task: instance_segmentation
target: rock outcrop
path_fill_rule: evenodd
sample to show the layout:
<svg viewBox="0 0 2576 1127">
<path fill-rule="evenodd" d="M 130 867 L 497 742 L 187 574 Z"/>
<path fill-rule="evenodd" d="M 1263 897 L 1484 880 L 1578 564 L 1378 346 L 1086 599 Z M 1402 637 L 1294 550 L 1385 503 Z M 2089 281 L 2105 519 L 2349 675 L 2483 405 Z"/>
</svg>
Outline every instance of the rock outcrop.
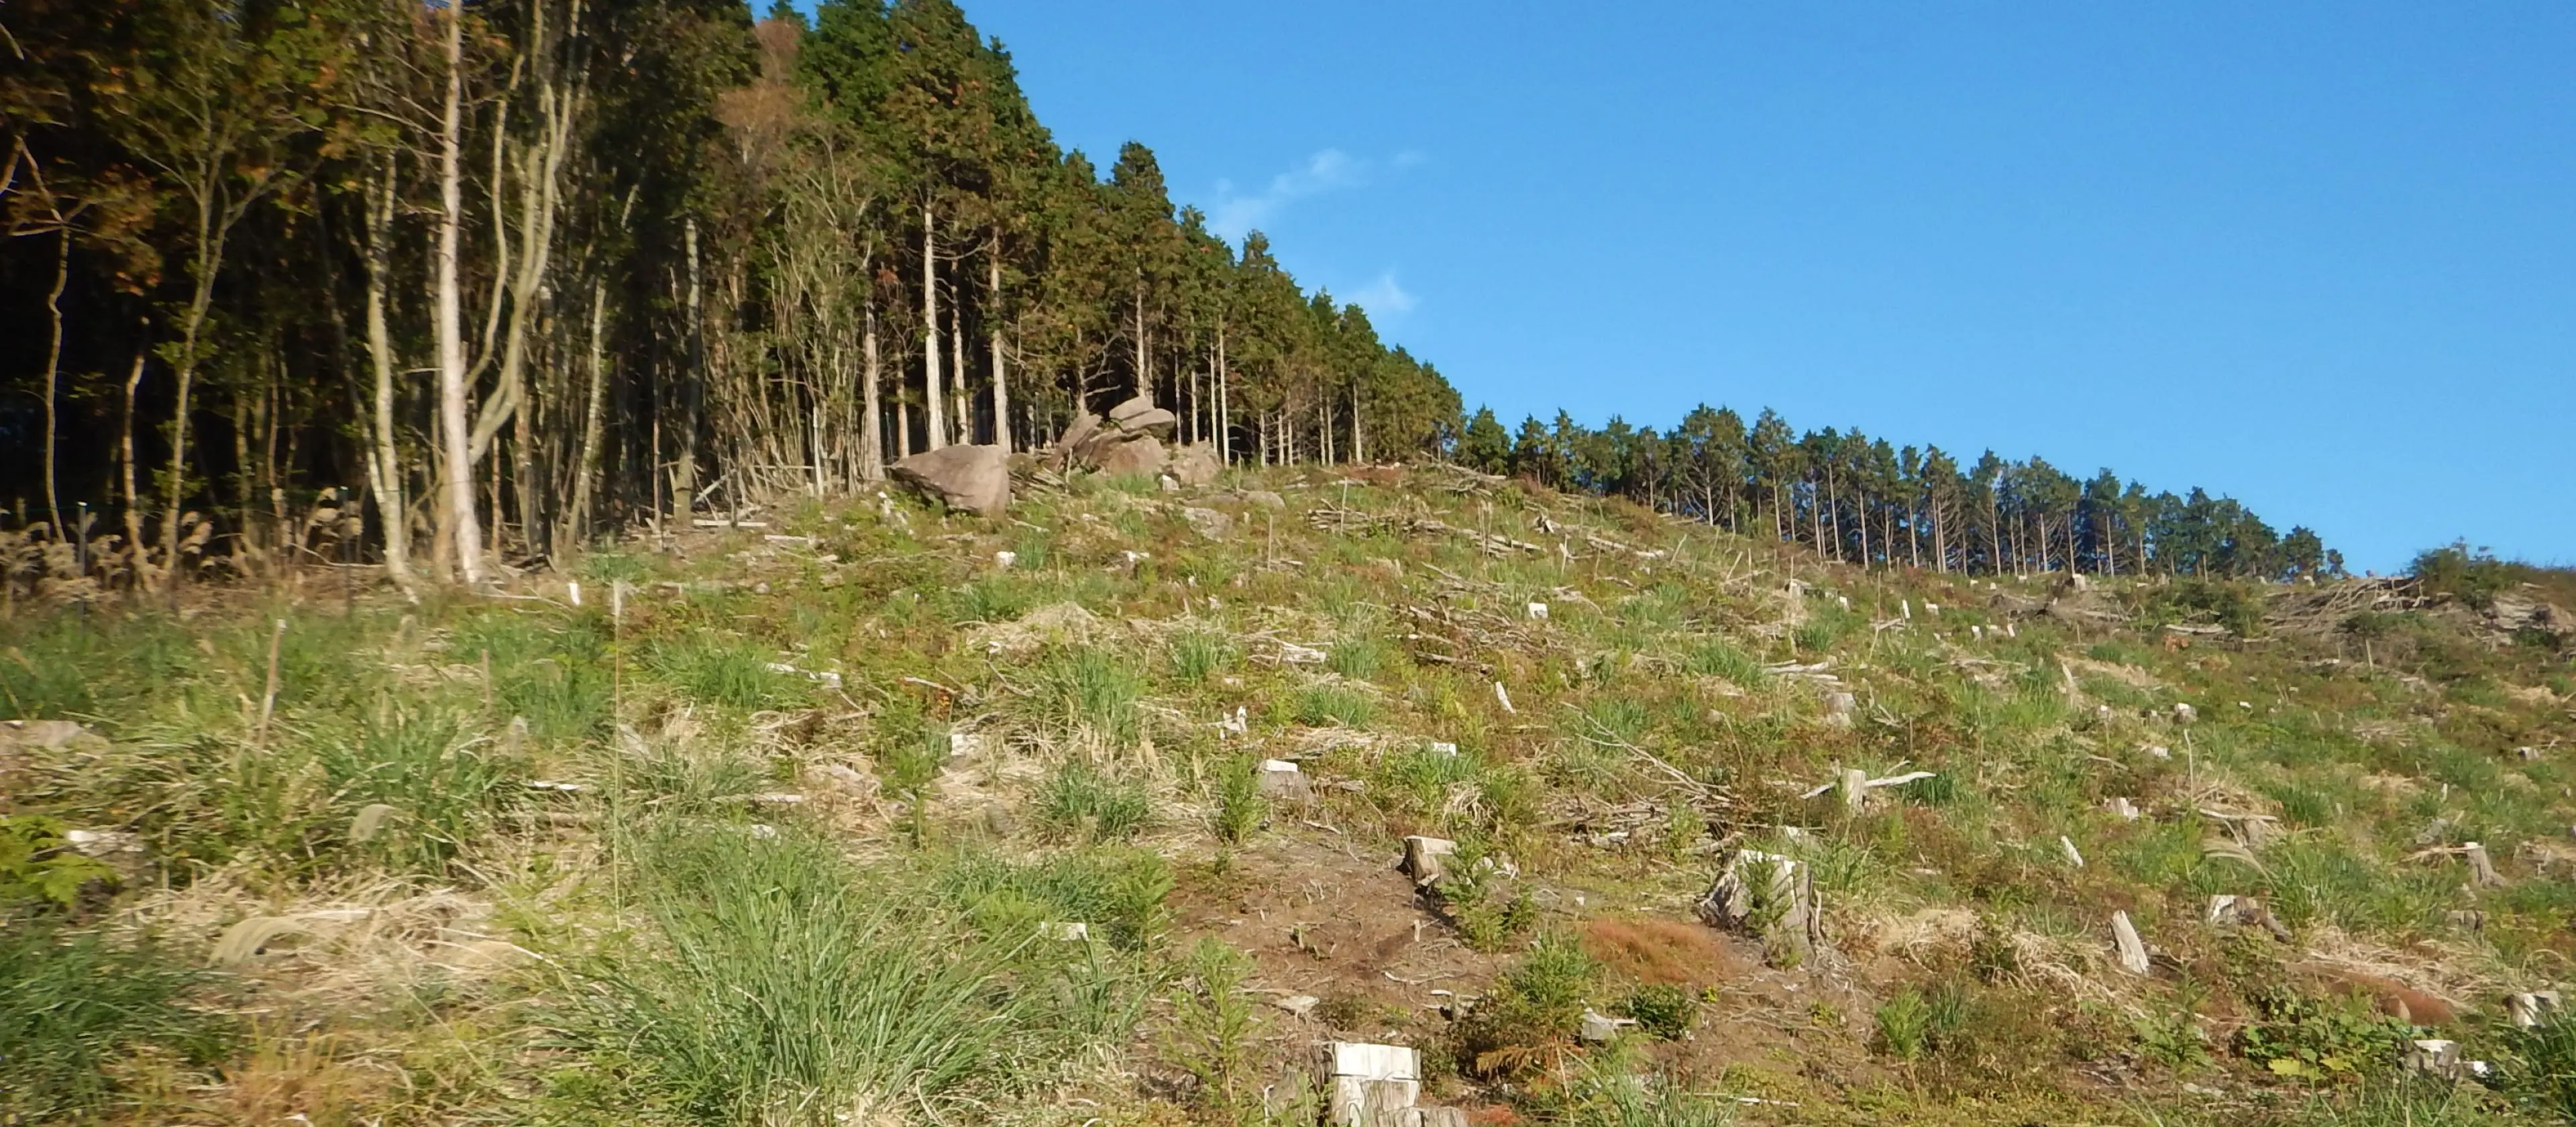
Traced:
<svg viewBox="0 0 2576 1127">
<path fill-rule="evenodd" d="M 1168 456 L 1162 442 L 1176 430 L 1177 416 L 1139 396 L 1127 400 L 1110 409 L 1106 418 L 1088 414 L 1076 417 L 1056 443 L 1050 455 L 1060 468 L 1087 469 L 1115 475 L 1154 474 L 1164 470 Z"/>
<path fill-rule="evenodd" d="M 889 468 L 894 480 L 942 503 L 952 511 L 970 511 L 995 519 L 1005 514 L 1010 498 L 1010 478 L 1005 450 L 1000 445 L 954 445 L 906 457 Z"/>
</svg>

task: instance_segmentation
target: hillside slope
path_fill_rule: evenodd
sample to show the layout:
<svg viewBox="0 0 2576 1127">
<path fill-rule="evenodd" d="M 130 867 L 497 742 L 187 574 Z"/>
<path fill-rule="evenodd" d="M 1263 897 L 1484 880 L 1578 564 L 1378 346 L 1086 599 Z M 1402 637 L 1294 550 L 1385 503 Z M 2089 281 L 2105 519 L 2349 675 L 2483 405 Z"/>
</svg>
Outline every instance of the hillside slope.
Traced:
<svg viewBox="0 0 2576 1127">
<path fill-rule="evenodd" d="M 410 605 L 356 571 L 307 570 L 165 609 L 18 607 L 7 624 L 0 822 L 0 1121 L 415 1123 L 1315 1123 L 1329 1094 L 1326 1046 L 1359 1040 L 1421 1049 L 1421 1101 L 1477 1123 L 2548 1123 L 2576 1114 L 2576 1025 L 2514 1029 L 2508 997 L 2558 987 L 2576 950 L 2576 631 L 2547 589 L 2443 579 L 2284 586 L 1869 573 L 1630 508 L 1434 466 L 1239 476 L 1204 491 L 1084 477 L 1022 497 L 1008 521 L 948 516 L 893 498 L 756 515 L 762 523 L 587 555 L 570 573 Z M 2486 1077 L 2404 1079 L 2406 1043 L 2452 1039 Z M 1403 868 L 1408 836 L 1454 843 L 1432 872 Z"/>
</svg>

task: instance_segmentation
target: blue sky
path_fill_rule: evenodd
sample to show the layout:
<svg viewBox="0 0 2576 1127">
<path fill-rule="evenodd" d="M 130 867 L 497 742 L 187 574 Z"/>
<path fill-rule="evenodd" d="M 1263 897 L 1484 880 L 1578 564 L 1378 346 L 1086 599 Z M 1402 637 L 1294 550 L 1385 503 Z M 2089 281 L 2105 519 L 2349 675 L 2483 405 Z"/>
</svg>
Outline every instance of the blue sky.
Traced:
<svg viewBox="0 0 2576 1127">
<path fill-rule="evenodd" d="M 1439 366 L 1474 406 L 1664 426 L 1700 400 L 1954 450 L 2041 456 L 2080 476 L 2106 465 L 2158 488 L 2202 486 L 2243 499 L 2281 528 L 2307 523 L 2362 567 L 2386 570 L 2456 535 L 2526 559 L 2576 563 L 2576 4 L 1562 4 L 1309 0 L 1294 4 L 967 0 L 969 16 L 1013 51 L 1041 120 L 1104 162 L 1129 137 L 1155 148 L 1177 201 L 1201 205 L 1228 233 L 1257 225 L 1300 279 L 1366 305 L 1383 334 Z"/>
</svg>

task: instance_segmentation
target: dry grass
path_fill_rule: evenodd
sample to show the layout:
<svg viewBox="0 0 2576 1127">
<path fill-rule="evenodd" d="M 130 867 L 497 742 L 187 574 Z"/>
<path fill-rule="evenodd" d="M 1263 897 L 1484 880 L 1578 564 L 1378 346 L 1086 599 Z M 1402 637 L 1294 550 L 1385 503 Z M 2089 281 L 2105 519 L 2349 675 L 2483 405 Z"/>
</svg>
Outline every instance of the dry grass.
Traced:
<svg viewBox="0 0 2576 1127">
<path fill-rule="evenodd" d="M 1742 975 L 1747 969 L 1708 928 L 1694 923 L 1642 917 L 1600 917 L 1585 922 L 1581 938 L 1585 952 L 1608 971 L 1640 983 L 1705 988 L 1721 984 Z"/>
</svg>

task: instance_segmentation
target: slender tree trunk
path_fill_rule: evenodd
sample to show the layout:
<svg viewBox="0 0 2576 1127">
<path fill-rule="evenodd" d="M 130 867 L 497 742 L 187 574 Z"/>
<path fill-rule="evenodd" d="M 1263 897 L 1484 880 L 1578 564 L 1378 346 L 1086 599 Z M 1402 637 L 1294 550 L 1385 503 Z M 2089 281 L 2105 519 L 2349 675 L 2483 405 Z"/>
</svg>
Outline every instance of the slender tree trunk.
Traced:
<svg viewBox="0 0 2576 1127">
<path fill-rule="evenodd" d="M 1152 405 L 1148 340 L 1146 334 L 1143 305 L 1143 288 L 1141 278 L 1133 292 L 1133 338 L 1135 394 L 1143 398 L 1148 405 Z"/>
<path fill-rule="evenodd" d="M 925 404 L 927 427 L 926 449 L 936 450 L 945 445 L 940 339 L 940 322 L 938 314 L 935 228 L 934 214 L 926 201 L 921 208 L 923 228 L 922 259 L 922 318 L 925 353 Z"/>
<path fill-rule="evenodd" d="M 368 242 L 365 265 L 367 346 L 373 379 L 369 447 L 366 470 L 383 527 L 385 560 L 388 576 L 407 591 L 411 585 L 409 508 L 404 496 L 403 473 L 395 426 L 397 368 L 387 309 L 396 172 L 390 156 L 368 204 L 367 221 Z"/>
<path fill-rule="evenodd" d="M 237 543 L 244 559 L 257 566 L 263 554 L 253 517 L 253 508 L 258 482 L 250 454 L 250 436 L 257 427 L 258 408 L 251 396 L 238 387 L 233 394 L 233 433 L 238 536 Z"/>
<path fill-rule="evenodd" d="M 884 442 L 885 423 L 881 395 L 881 366 L 880 345 L 875 304 L 872 298 L 865 308 L 862 341 L 863 363 L 863 411 L 866 422 L 860 437 L 860 475 L 863 481 L 873 483 L 883 479 L 886 465 Z"/>
<path fill-rule="evenodd" d="M 143 582 L 148 565 L 143 539 L 143 518 L 137 485 L 136 458 L 134 439 L 136 394 L 144 371 L 148 349 L 138 348 L 131 368 L 123 386 L 123 405 L 120 441 L 120 462 L 123 492 L 125 534 L 135 582 L 139 585 Z M 86 539 L 86 529 L 74 530 L 73 539 Z"/>
<path fill-rule="evenodd" d="M 63 527 L 57 485 L 57 447 L 59 428 L 59 372 L 65 322 L 60 300 L 67 286 L 69 261 L 73 238 L 72 228 L 58 219 L 58 248 L 55 277 L 46 297 L 50 325 L 45 372 L 43 482 L 51 531 L 57 540 L 62 539 Z"/>
<path fill-rule="evenodd" d="M 592 524 L 592 505 L 604 432 L 607 377 L 604 343 L 604 326 L 606 303 L 605 278 L 594 276 L 586 359 L 588 383 L 573 496 L 566 518 L 572 530 L 573 541 L 587 540 Z"/>
<path fill-rule="evenodd" d="M 1225 319 L 1221 316 L 1218 325 L 1216 371 L 1217 446 L 1221 465 L 1231 465 L 1230 379 L 1227 360 L 1227 328 Z"/>
<path fill-rule="evenodd" d="M 988 246 L 987 301 L 986 314 L 995 444 L 1000 445 L 1004 454 L 1010 453 L 1014 445 L 1010 429 L 1008 382 L 999 313 L 1001 303 L 1000 246 L 997 236 Z"/>
<path fill-rule="evenodd" d="M 440 200 L 435 258 L 435 321 L 439 376 L 439 420 L 443 447 L 442 486 L 447 501 L 446 518 L 460 576 L 469 585 L 484 581 L 482 533 L 476 519 L 468 411 L 469 396 L 460 304 L 459 246 L 462 224 L 462 136 L 463 50 L 461 4 L 447 7 L 447 80 L 440 136 Z"/>
<path fill-rule="evenodd" d="M 1359 389 L 1355 381 L 1351 391 L 1351 416 L 1350 425 L 1352 446 L 1351 461 L 1355 464 L 1366 464 Z"/>
<path fill-rule="evenodd" d="M 672 471 L 672 503 L 679 528 L 689 528 L 697 501 L 699 405 L 705 381 L 703 275 L 699 231 L 695 216 L 684 221 L 687 280 L 685 308 L 688 316 L 689 367 L 680 390 L 681 407 L 675 456 Z"/>
<path fill-rule="evenodd" d="M 969 355 L 965 347 L 963 290 L 966 283 L 961 279 L 959 286 L 961 293 L 952 301 L 949 313 L 950 349 L 952 369 L 951 396 L 955 417 L 955 441 L 964 444 L 974 444 L 977 434 L 971 407 L 968 370 Z"/>
</svg>

